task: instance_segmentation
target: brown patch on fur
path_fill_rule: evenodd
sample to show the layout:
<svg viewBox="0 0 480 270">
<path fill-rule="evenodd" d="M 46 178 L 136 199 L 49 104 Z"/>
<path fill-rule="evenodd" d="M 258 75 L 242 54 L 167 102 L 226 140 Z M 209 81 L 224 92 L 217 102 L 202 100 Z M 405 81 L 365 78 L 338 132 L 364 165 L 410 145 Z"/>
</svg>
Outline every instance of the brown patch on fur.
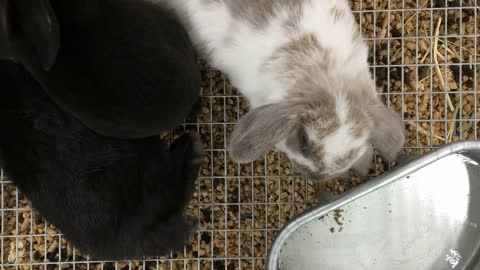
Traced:
<svg viewBox="0 0 480 270">
<path fill-rule="evenodd" d="M 294 0 L 218 0 L 208 0 L 217 2 L 221 1 L 226 4 L 232 15 L 236 18 L 248 21 L 252 25 L 257 29 L 261 29 L 268 25 L 273 17 L 281 10 L 287 11 L 290 15 L 286 24 L 287 27 L 295 26 L 301 17 L 301 9 L 305 2 L 306 1 Z"/>
<path fill-rule="evenodd" d="M 296 31 L 298 27 L 297 26 L 299 25 L 302 18 L 302 15 L 300 5 L 299 7 L 293 10 L 293 12 L 291 9 L 292 14 L 290 14 L 287 20 L 284 24 L 285 29 L 289 32 L 294 32 Z"/>
<path fill-rule="evenodd" d="M 290 135 L 286 142 L 286 146 L 293 151 L 297 152 L 310 159 L 316 164 L 321 164 L 323 158 L 325 154 L 322 144 L 311 142 L 312 141 L 303 142 L 303 136 L 307 136 L 307 140 L 321 140 L 334 132 L 339 128 L 340 124 L 335 110 L 336 106 L 335 98 L 319 85 L 314 89 L 310 88 L 316 84 L 310 76 L 297 81 L 291 94 L 287 98 L 291 114 L 299 120 L 299 130 L 295 133 Z M 316 138 L 309 138 L 307 129 L 314 129 L 319 136 Z"/>
<path fill-rule="evenodd" d="M 292 88 L 289 95 L 286 99 L 292 106 L 294 115 L 299 116 L 302 124 L 306 127 L 312 128 L 325 135 L 333 133 L 339 126 L 339 122 L 336 113 L 336 100 L 329 92 L 330 86 L 326 76 L 327 62 L 315 62 L 309 61 L 311 53 L 328 55 L 328 51 L 321 46 L 317 38 L 314 34 L 310 33 L 302 36 L 294 40 L 278 49 L 267 62 L 267 66 L 277 61 L 281 61 L 282 65 L 277 71 L 287 78 L 293 78 L 297 81 Z"/>
<path fill-rule="evenodd" d="M 361 107 L 359 110 L 359 103 L 355 104 L 354 102 L 349 102 L 348 107 L 348 114 L 347 112 L 348 121 L 351 122 L 352 126 L 352 132 L 355 137 L 360 137 L 367 131 L 369 127 L 368 118 L 363 111 Z"/>
<path fill-rule="evenodd" d="M 339 7 L 334 6 L 329 12 L 330 16 L 332 16 L 334 21 L 335 22 L 336 22 L 341 19 L 346 15 L 345 10 L 341 9 L 337 8 Z"/>
<path fill-rule="evenodd" d="M 317 76 L 315 74 L 305 74 L 305 72 L 317 73 L 318 72 L 326 72 L 328 65 L 329 58 L 328 60 L 329 50 L 322 47 L 317 38 L 313 33 L 308 33 L 278 48 L 264 64 L 263 68 L 267 69 L 272 66 L 276 66 L 276 69 L 283 77 L 296 79 L 300 77 L 305 77 L 309 75 Z M 320 61 L 312 63 L 311 58 L 313 54 L 317 54 L 324 55 L 324 61 Z M 280 62 L 280 66 L 276 65 Z"/>
<path fill-rule="evenodd" d="M 359 150 L 352 150 L 344 156 L 335 160 L 335 164 L 339 167 L 346 167 L 350 161 L 352 161 L 355 156 L 357 155 L 358 151 Z"/>
<path fill-rule="evenodd" d="M 294 85 L 292 91 L 286 99 L 289 103 L 294 104 L 297 108 L 302 110 L 303 114 L 298 114 L 303 118 L 308 119 L 314 116 L 322 115 L 324 117 L 328 117 L 329 119 L 336 118 L 335 108 L 336 106 L 336 100 L 327 90 L 327 85 L 318 84 L 314 78 L 308 76 L 298 80 Z M 322 77 L 320 73 L 318 77 Z"/>
<path fill-rule="evenodd" d="M 304 35 L 299 38 L 292 41 L 280 49 L 279 52 L 287 55 L 306 54 L 316 50 L 319 51 L 323 50 L 323 48 L 316 37 L 313 33 L 309 33 Z"/>
<path fill-rule="evenodd" d="M 370 102 L 377 99 L 372 88 L 375 87 L 374 83 L 368 70 L 367 70 L 352 77 L 353 83 L 345 84 L 345 89 L 349 94 L 347 108 L 348 109 L 347 118 L 352 127 L 353 136 L 360 137 L 374 128 L 372 121 L 372 117 L 368 113 L 371 106 Z"/>
</svg>

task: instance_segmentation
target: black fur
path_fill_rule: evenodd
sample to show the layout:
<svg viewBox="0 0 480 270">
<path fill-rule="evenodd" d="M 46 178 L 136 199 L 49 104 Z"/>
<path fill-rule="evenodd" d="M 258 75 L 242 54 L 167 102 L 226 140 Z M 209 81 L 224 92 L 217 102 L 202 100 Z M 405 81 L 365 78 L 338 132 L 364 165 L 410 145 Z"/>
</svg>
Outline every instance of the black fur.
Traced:
<svg viewBox="0 0 480 270">
<path fill-rule="evenodd" d="M 28 0 L 0 0 L 0 59 L 5 59 L 17 61 L 27 65 L 35 62 L 43 69 L 48 70 L 54 62 L 59 49 L 59 33 L 58 24 L 53 10 L 50 4 L 50 0 L 38 0 L 34 1 Z"/>
<path fill-rule="evenodd" d="M 58 20 L 60 32 L 60 47 L 56 61 L 52 68 L 46 72 L 34 66 L 29 68 L 45 89 L 51 98 L 64 110 L 69 112 L 90 128 L 101 134 L 118 138 L 141 138 L 156 135 L 174 128 L 187 117 L 193 104 L 197 101 L 200 89 L 200 73 L 193 48 L 187 33 L 177 18 L 169 11 L 146 0 L 50 0 Z"/>
<path fill-rule="evenodd" d="M 6 172 L 18 187 L 31 201 L 33 206 L 50 222 L 57 226 L 82 253 L 91 255 L 95 259 L 138 259 L 144 256 L 155 256 L 166 255 L 169 250 L 182 248 L 192 224 L 183 215 L 183 208 L 192 195 L 195 178 L 201 163 L 201 145 L 197 137 L 187 134 L 174 141 L 170 146 L 158 137 L 133 140 L 114 139 L 96 134 L 73 117 L 59 109 L 24 69 L 19 65 L 8 62 L 0 62 L 0 122 L 4 128 L 0 133 L 0 151 Z"/>
</svg>

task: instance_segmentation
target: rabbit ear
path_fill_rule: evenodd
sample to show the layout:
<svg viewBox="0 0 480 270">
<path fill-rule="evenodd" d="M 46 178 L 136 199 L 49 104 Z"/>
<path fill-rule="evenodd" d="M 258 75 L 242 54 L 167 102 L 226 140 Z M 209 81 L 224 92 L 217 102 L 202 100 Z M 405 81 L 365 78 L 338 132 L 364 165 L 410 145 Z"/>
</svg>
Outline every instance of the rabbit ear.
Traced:
<svg viewBox="0 0 480 270">
<path fill-rule="evenodd" d="M 22 35 L 20 38 L 25 42 L 28 49 L 34 51 L 28 55 L 21 55 L 28 61 L 32 61 L 35 63 L 39 63 L 44 70 L 49 70 L 53 65 L 57 56 L 60 44 L 60 35 L 58 22 L 49 0 L 10 0 L 14 6 L 15 12 L 15 16 L 14 20 L 18 23 L 21 29 Z"/>
<path fill-rule="evenodd" d="M 296 124 L 289 111 L 287 105 L 279 104 L 265 105 L 252 110 L 240 120 L 232 135 L 229 149 L 231 157 L 236 161 L 242 163 L 251 162 L 260 157 L 273 148 L 278 143 L 289 135 L 294 129 Z"/>
<path fill-rule="evenodd" d="M 405 129 L 400 117 L 379 101 L 377 100 L 375 104 L 369 106 L 368 110 L 373 120 L 374 126 L 372 133 L 371 142 L 379 151 L 382 156 L 388 161 L 394 161 L 404 145 L 405 141 Z"/>
</svg>

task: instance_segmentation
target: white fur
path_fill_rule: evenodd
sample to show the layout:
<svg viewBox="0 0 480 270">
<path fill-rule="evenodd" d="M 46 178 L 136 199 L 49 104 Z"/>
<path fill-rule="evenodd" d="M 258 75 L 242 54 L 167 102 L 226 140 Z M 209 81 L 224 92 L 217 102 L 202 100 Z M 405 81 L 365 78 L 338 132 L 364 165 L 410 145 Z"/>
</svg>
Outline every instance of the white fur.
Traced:
<svg viewBox="0 0 480 270">
<path fill-rule="evenodd" d="M 284 26 L 289 10 L 280 10 L 265 29 L 259 31 L 243 21 L 235 20 L 222 1 L 190 0 L 170 0 L 175 7 L 191 27 L 190 32 L 192 38 L 198 46 L 204 48 L 211 65 L 225 72 L 230 78 L 233 84 L 238 87 L 253 108 L 283 100 L 294 82 L 281 78 L 274 68 L 269 72 L 261 72 L 266 60 L 279 48 L 305 33 L 314 33 L 320 41 L 323 47 L 331 49 L 335 63 L 331 76 L 337 78 L 344 75 L 354 74 L 358 69 L 365 67 L 368 52 L 364 43 L 352 44 L 352 37 L 356 28 L 354 19 L 346 0 L 298 0 L 306 2 L 302 11 L 303 15 L 300 25 L 300 31 L 293 33 L 289 32 Z M 344 10 L 346 15 L 335 23 L 329 11 L 334 5 Z M 353 63 L 348 61 L 350 55 L 356 55 Z M 323 59 L 310 59 L 314 61 L 320 61 Z"/>
<path fill-rule="evenodd" d="M 348 125 L 343 125 L 338 129 L 331 135 L 325 138 L 324 142 L 325 148 L 325 156 L 324 161 L 325 167 L 329 168 L 332 171 L 331 174 L 343 173 L 354 164 L 356 160 L 362 156 L 366 150 L 363 146 L 365 145 L 368 140 L 367 136 L 363 136 L 359 138 L 351 135 L 350 128 Z M 360 150 L 357 155 L 346 168 L 339 168 L 335 163 L 335 158 L 345 156 L 351 150 L 351 149 L 359 148 Z"/>
</svg>

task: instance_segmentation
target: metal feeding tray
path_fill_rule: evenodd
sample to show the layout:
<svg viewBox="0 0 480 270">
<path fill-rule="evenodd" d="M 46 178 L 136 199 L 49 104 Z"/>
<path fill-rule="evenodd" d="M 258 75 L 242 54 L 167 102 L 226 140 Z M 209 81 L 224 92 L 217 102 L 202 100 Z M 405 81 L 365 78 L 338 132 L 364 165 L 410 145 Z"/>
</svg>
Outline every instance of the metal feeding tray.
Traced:
<svg viewBox="0 0 480 270">
<path fill-rule="evenodd" d="M 480 269 L 480 142 L 466 141 L 444 146 L 418 159 L 370 181 L 334 200 L 310 211 L 293 220 L 279 233 L 270 251 L 268 262 L 270 270 L 318 270 L 322 269 L 335 270 L 398 270 Z"/>
</svg>

